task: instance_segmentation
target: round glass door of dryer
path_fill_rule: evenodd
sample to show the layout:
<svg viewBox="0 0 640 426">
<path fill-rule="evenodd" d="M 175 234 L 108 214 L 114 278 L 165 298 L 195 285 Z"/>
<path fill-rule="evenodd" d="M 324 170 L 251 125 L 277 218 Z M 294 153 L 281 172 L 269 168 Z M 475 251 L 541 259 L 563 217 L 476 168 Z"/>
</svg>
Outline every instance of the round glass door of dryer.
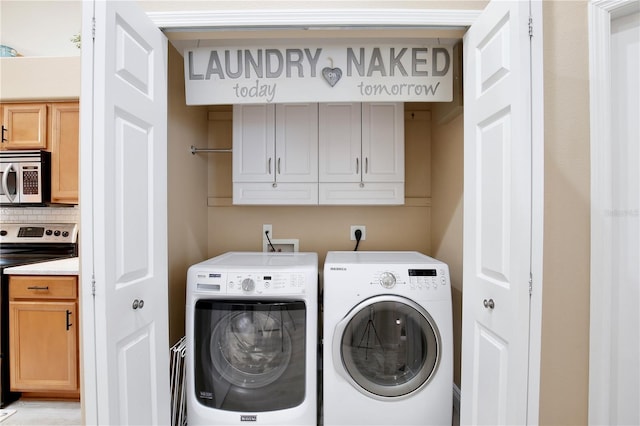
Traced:
<svg viewBox="0 0 640 426">
<path fill-rule="evenodd" d="M 364 301 L 357 306 L 338 324 L 334 338 L 334 348 L 338 348 L 340 365 L 344 368 L 345 375 L 354 387 L 367 395 L 382 398 L 393 398 L 407 396 L 426 385 L 437 369 L 440 356 L 440 335 L 432 318 L 424 308 L 409 299 L 397 296 L 385 295 L 371 298 Z"/>
</svg>

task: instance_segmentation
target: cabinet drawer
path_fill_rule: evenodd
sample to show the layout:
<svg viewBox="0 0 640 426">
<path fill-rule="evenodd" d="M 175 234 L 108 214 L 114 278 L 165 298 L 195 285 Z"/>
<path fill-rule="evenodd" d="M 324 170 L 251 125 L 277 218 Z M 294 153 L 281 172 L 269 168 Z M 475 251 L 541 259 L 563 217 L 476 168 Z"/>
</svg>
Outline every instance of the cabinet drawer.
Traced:
<svg viewBox="0 0 640 426">
<path fill-rule="evenodd" d="M 9 300 L 24 299 L 75 299 L 77 296 L 77 276 L 26 276 L 10 275 Z"/>
</svg>

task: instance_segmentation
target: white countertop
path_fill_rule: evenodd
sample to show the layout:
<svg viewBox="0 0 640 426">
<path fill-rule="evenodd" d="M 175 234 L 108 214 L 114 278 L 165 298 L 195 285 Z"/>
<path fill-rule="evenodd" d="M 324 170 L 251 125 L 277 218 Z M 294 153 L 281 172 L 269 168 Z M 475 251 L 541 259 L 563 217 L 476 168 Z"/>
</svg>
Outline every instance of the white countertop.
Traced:
<svg viewBox="0 0 640 426">
<path fill-rule="evenodd" d="M 3 274 L 8 275 L 79 275 L 79 258 L 77 257 L 51 261 L 29 264 L 20 266 L 10 267 L 3 270 Z"/>
</svg>

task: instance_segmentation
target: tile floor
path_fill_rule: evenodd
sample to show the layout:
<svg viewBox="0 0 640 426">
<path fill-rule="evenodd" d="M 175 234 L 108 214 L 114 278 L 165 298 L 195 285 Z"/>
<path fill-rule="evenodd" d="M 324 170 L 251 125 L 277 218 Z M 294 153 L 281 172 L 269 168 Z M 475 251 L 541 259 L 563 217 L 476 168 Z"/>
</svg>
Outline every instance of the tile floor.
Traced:
<svg viewBox="0 0 640 426">
<path fill-rule="evenodd" d="M 83 425 L 82 419 L 80 402 L 66 401 L 19 400 L 0 410 L 0 425 L 20 425 L 27 426 L 36 425 L 40 426 L 59 425 Z M 1 413 L 8 413 L 15 410 L 15 412 L 3 418 Z"/>
</svg>

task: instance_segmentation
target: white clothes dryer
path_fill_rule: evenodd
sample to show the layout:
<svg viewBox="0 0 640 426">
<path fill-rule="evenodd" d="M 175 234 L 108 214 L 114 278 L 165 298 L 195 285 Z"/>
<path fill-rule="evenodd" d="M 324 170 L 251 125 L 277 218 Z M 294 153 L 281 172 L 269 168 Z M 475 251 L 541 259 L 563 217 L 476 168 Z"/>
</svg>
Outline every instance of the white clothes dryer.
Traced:
<svg viewBox="0 0 640 426">
<path fill-rule="evenodd" d="M 186 320 L 187 416 L 189 425 L 317 425 L 318 258 L 316 253 L 274 253 L 230 252 L 189 267 L 187 278 Z"/>
<path fill-rule="evenodd" d="M 324 425 L 450 425 L 452 421 L 453 345 L 451 290 L 448 265 L 418 252 L 354 252 L 328 252 L 324 266 L 323 385 L 323 407 Z"/>
</svg>

